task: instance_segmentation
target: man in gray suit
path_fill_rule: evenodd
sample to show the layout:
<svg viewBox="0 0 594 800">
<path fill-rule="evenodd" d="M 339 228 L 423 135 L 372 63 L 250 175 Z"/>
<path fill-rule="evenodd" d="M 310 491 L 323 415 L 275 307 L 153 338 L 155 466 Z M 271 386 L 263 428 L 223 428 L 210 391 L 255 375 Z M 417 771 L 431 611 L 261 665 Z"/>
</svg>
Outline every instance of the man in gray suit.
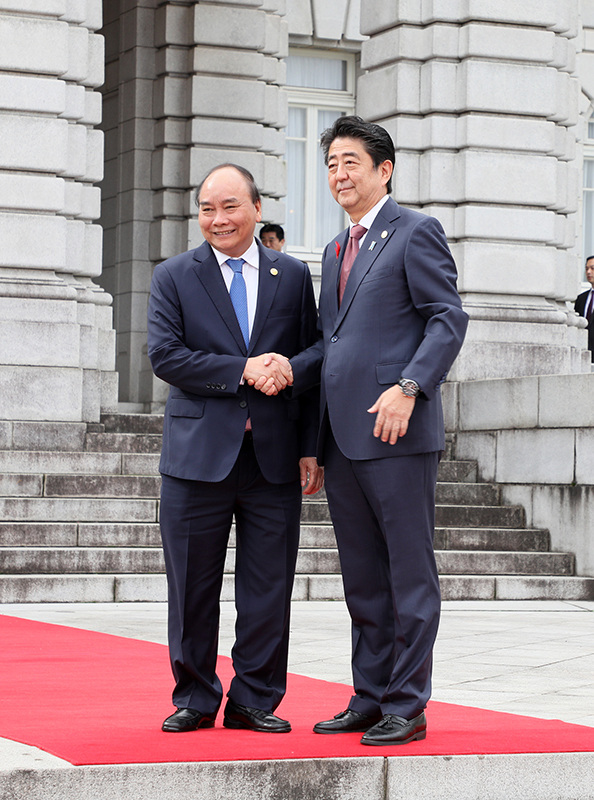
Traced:
<svg viewBox="0 0 594 800">
<path fill-rule="evenodd" d="M 456 269 L 441 225 L 433 218 L 398 206 L 389 195 L 395 157 L 392 139 L 384 129 L 354 116 L 341 117 L 321 137 L 332 195 L 350 217 L 351 226 L 327 246 L 323 256 L 320 313 L 325 355 L 322 373 L 322 418 L 317 460 L 325 465 L 327 495 L 339 549 L 346 599 L 352 620 L 352 660 L 354 691 L 348 709 L 314 727 L 315 733 L 365 732 L 361 743 L 372 745 L 401 744 L 426 737 L 425 708 L 431 692 L 432 651 L 439 622 L 440 594 L 433 544 L 437 466 L 445 441 L 440 386 L 457 355 L 465 334 L 467 322 L 456 287 Z"/>
</svg>

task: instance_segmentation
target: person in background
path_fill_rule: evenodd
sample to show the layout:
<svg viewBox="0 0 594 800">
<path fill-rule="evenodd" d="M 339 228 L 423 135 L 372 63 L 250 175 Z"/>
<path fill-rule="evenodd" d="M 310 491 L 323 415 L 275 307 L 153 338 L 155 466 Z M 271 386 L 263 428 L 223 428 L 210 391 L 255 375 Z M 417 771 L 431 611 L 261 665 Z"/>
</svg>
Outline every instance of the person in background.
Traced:
<svg viewBox="0 0 594 800">
<path fill-rule="evenodd" d="M 280 225 L 274 224 L 266 224 L 261 229 L 259 233 L 260 240 L 264 246 L 275 251 L 282 252 L 285 241 L 284 230 Z"/>
<path fill-rule="evenodd" d="M 586 276 L 586 280 L 590 283 L 592 288 L 580 294 L 577 298 L 575 302 L 574 308 L 577 313 L 588 320 L 588 348 L 591 352 L 593 362 L 594 360 L 594 324 L 592 320 L 594 313 L 594 255 L 590 255 L 586 260 L 585 266 Z"/>
</svg>

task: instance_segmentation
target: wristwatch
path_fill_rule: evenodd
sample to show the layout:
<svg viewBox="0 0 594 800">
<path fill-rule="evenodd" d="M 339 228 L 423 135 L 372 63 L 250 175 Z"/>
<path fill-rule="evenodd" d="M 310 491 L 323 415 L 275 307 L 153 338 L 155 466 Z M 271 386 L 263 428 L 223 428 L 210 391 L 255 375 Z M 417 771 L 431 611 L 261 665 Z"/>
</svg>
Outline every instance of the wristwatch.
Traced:
<svg viewBox="0 0 594 800">
<path fill-rule="evenodd" d="M 418 383 L 414 380 L 401 377 L 398 383 L 404 395 L 408 397 L 417 397 L 420 392 L 420 388 Z"/>
</svg>

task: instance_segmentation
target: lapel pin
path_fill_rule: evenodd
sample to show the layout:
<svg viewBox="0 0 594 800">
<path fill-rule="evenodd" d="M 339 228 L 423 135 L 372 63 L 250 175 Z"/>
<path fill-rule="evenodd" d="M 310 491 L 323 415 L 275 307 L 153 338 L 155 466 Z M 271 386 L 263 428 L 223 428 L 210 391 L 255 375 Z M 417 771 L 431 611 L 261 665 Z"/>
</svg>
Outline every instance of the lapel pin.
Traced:
<svg viewBox="0 0 594 800">
<path fill-rule="evenodd" d="M 270 269 L 270 274 L 274 276 L 278 275 L 278 270 L 274 267 Z"/>
<path fill-rule="evenodd" d="M 388 236 L 388 233 L 385 229 L 381 234 L 381 238 L 384 239 Z"/>
<path fill-rule="evenodd" d="M 371 251 L 373 250 L 376 244 L 376 241 L 372 241 L 368 249 Z"/>
</svg>

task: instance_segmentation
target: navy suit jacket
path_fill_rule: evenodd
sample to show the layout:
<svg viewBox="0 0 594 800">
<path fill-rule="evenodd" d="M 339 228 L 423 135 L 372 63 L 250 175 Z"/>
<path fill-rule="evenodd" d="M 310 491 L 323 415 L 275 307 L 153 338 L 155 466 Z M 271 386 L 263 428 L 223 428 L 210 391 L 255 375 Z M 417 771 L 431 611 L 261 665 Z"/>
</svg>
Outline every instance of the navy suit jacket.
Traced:
<svg viewBox="0 0 594 800">
<path fill-rule="evenodd" d="M 585 307 L 590 290 L 588 290 L 578 295 L 574 305 L 575 311 L 582 316 L 585 316 Z M 591 320 L 588 324 L 588 349 L 593 352 L 593 361 L 594 359 L 594 326 Z"/>
<path fill-rule="evenodd" d="M 318 418 L 318 385 L 321 358 L 315 348 L 302 353 L 317 340 L 317 315 L 309 268 L 296 259 L 258 245 L 260 257 L 257 308 L 249 345 L 247 349 L 218 263 L 210 246 L 204 243 L 197 248 L 169 259 L 156 267 L 152 282 L 148 316 L 148 353 L 155 374 L 171 385 L 165 411 L 163 445 L 160 466 L 161 473 L 184 479 L 215 482 L 223 480 L 231 471 L 242 444 L 247 418 L 251 418 L 255 453 L 263 475 L 271 483 L 289 482 L 299 477 L 298 461 L 302 456 L 314 456 Z M 293 387 L 271 397 L 240 383 L 247 357 L 275 351 L 291 359 L 294 378 Z"/>
<path fill-rule="evenodd" d="M 401 207 L 391 197 L 380 210 L 362 245 L 351 271 L 339 309 L 337 291 L 340 269 L 348 238 L 348 228 L 327 246 L 323 256 L 320 304 L 320 324 L 323 329 L 325 357 L 322 372 L 322 428 L 318 456 L 323 452 L 324 422 L 327 412 L 338 447 L 347 458 L 354 460 L 390 457 L 443 450 L 445 442 L 440 386 L 458 353 L 465 335 L 468 317 L 463 310 L 456 286 L 457 272 L 441 225 L 435 218 Z M 383 391 L 395 384 L 403 374 L 420 385 L 422 392 L 415 405 L 407 433 L 393 446 L 372 435 L 376 415 L 367 412 Z"/>
</svg>

